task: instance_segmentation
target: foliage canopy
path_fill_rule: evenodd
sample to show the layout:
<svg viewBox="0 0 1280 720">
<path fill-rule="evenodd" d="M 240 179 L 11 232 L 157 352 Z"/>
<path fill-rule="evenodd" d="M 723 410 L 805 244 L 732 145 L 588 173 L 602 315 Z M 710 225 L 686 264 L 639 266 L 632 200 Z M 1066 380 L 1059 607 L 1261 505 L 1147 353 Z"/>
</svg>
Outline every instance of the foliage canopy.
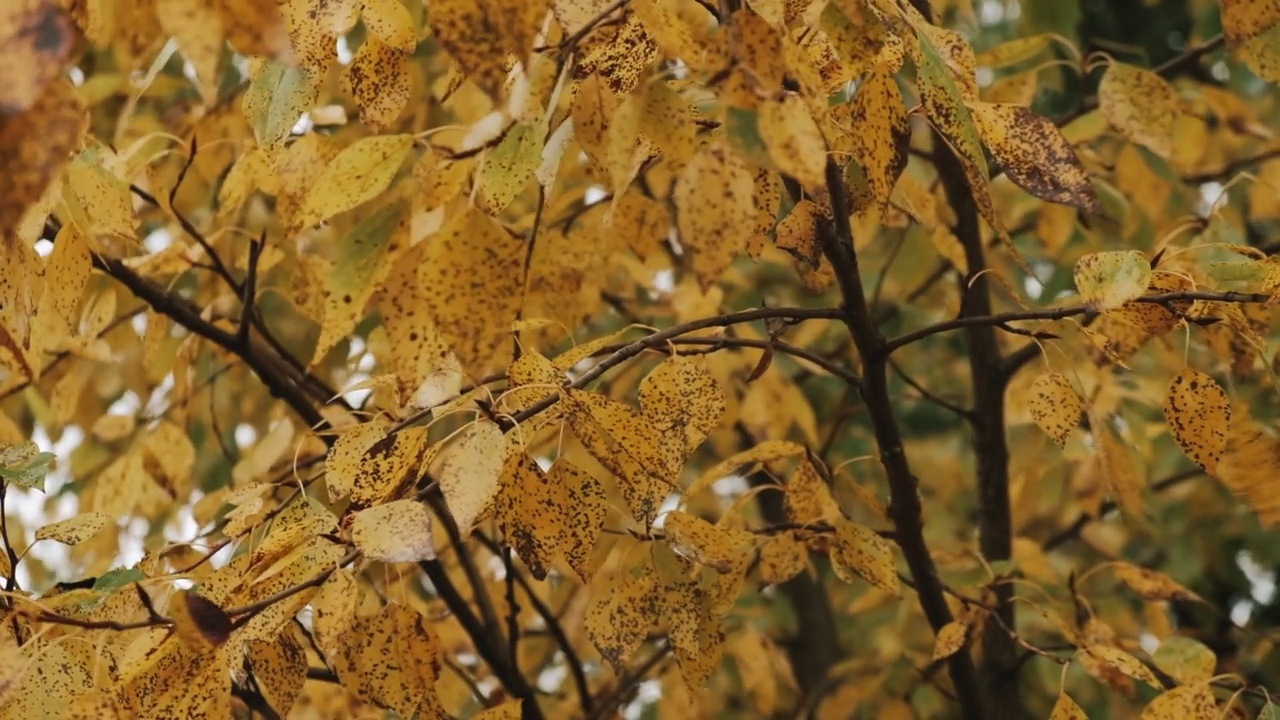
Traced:
<svg viewBox="0 0 1280 720">
<path fill-rule="evenodd" d="M 10 0 L 0 5 L 0 409 L 0 718 L 274 718 L 941 717 L 1162 718 L 1275 717 L 1267 688 L 1280 690 L 1276 580 L 1280 438 L 1277 433 L 1280 150 L 1270 129 L 1280 117 L 1280 5 L 1248 0 L 1095 3 L 980 0 Z"/>
</svg>

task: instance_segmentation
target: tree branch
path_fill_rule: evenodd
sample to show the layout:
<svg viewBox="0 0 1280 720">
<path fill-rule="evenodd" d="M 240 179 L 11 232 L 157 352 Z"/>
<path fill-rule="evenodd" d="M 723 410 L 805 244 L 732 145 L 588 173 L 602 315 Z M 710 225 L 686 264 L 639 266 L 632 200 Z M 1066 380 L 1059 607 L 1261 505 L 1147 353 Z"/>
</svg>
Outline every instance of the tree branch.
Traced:
<svg viewBox="0 0 1280 720">
<path fill-rule="evenodd" d="M 1011 558 L 1013 537 L 1008 470 L 1009 454 L 1005 432 L 1004 394 L 1005 377 L 1001 372 L 1002 359 L 995 333 L 997 324 L 971 324 L 966 326 L 968 359 L 973 399 L 972 409 L 967 416 L 973 431 L 972 441 L 979 512 L 978 527 L 980 552 L 989 562 Z M 961 297 L 960 321 L 993 316 L 991 293 L 977 207 L 960 158 L 939 133 L 934 132 L 935 162 L 947 199 L 957 219 L 953 229 L 964 250 L 969 275 L 957 278 Z M 1021 716 L 1020 688 L 1016 680 L 1017 648 L 1014 637 L 1001 631 L 1001 626 L 1015 627 L 1012 586 L 1004 584 L 995 587 L 995 623 L 986 624 L 982 639 L 983 659 L 982 676 L 992 718 L 1016 718 Z"/>
<path fill-rule="evenodd" d="M 266 386 L 272 396 L 282 399 L 311 429 L 318 430 L 328 426 L 326 422 L 303 389 L 305 380 L 283 361 L 258 352 L 251 342 L 241 342 L 240 337 L 203 319 L 198 308 L 189 301 L 167 290 L 154 282 L 139 275 L 120 260 L 94 254 L 93 266 L 121 283 L 156 312 L 165 315 L 188 330 L 242 359 Z M 333 438 L 321 436 L 327 444 L 332 444 Z"/>
<path fill-rule="evenodd" d="M 1094 521 L 1103 518 L 1119 509 L 1118 503 L 1111 501 L 1106 501 L 1101 506 L 1097 514 L 1093 515 L 1083 512 L 1069 525 L 1050 536 L 1042 543 L 1042 547 L 1045 552 L 1049 552 L 1079 536 L 1085 527 Z M 1175 474 L 1155 483 L 1151 487 L 1152 492 L 1159 492 L 1176 486 L 1186 481 L 1204 475 L 1204 470 L 1198 467 L 1194 467 Z"/>
<path fill-rule="evenodd" d="M 933 560 L 923 535 L 923 510 L 916 477 L 912 473 L 905 453 L 901 434 L 888 391 L 887 372 L 888 347 L 870 314 L 859 270 L 841 170 L 829 156 L 826 168 L 826 185 L 832 207 L 833 220 L 818 225 L 824 254 L 833 267 L 842 297 L 841 318 L 851 334 L 862 361 L 862 392 L 890 487 L 891 498 L 889 512 L 895 526 L 896 538 L 917 586 L 918 597 L 924 613 L 935 633 L 954 619 L 943 592 Z M 983 700 L 972 659 L 968 651 L 960 650 L 948 660 L 950 674 L 961 703 L 963 716 L 975 720 L 986 717 Z M 798 201 L 802 193 L 794 180 L 786 179 L 787 188 L 793 199 Z"/>
<path fill-rule="evenodd" d="M 1083 304 L 1063 307 L 1024 311 L 1014 311 L 975 316 L 965 316 L 937 323 L 902 335 L 887 342 L 886 351 L 891 353 L 903 347 L 935 334 L 965 328 L 985 326 L 998 326 L 1013 322 L 1036 320 L 1056 320 L 1082 315 L 1091 318 L 1099 313 L 1093 306 Z M 1158 304 L 1164 306 L 1186 301 L 1201 301 L 1235 303 L 1270 303 L 1273 296 L 1266 293 L 1246 293 L 1231 291 L 1180 291 L 1142 296 L 1131 302 Z"/>
</svg>

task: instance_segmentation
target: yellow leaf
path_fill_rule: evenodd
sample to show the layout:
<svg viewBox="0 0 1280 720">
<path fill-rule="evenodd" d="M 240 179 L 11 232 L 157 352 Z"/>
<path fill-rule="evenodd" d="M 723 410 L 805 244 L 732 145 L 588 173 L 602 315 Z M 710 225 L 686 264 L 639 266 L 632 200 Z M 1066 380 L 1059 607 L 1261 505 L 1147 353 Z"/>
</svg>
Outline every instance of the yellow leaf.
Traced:
<svg viewBox="0 0 1280 720">
<path fill-rule="evenodd" d="M 1143 478 L 1138 475 L 1127 447 L 1117 436 L 1111 425 L 1114 419 L 1089 409 L 1089 420 L 1094 446 L 1092 470 L 1096 476 L 1108 489 L 1124 513 L 1130 518 L 1137 519 L 1143 516 L 1142 490 L 1144 486 Z"/>
<path fill-rule="evenodd" d="M 1280 8 L 1273 3 L 1247 0 L 1221 0 L 1221 22 L 1227 45 L 1241 56 L 1249 67 L 1260 77 L 1272 83 L 1280 82 L 1280 50 L 1277 45 L 1280 40 Z"/>
<path fill-rule="evenodd" d="M 461 536 L 466 539 L 479 519 L 486 514 L 499 490 L 507 443 L 501 429 L 491 421 L 480 419 L 467 428 L 444 450 L 439 478 L 440 487 Z"/>
<path fill-rule="evenodd" d="M 396 121 L 407 105 L 412 95 L 411 71 L 408 52 L 382 43 L 376 38 L 371 37 L 360 46 L 351 62 L 342 73 L 343 88 L 354 97 L 358 106 L 361 122 L 374 131 L 386 129 Z M 403 8 L 398 0 L 381 0 Z"/>
<path fill-rule="evenodd" d="M 543 146 L 543 134 L 537 127 L 517 123 L 507 131 L 501 142 L 486 155 L 477 172 L 476 181 L 482 206 L 491 214 L 497 214 L 507 207 L 529 184 L 541 161 Z"/>
<path fill-rule="evenodd" d="M 695 70 L 710 71 L 729 66 L 724 33 L 712 34 L 703 9 L 674 0 L 632 0 L 631 7 L 660 50 L 671 59 L 679 59 Z"/>
<path fill-rule="evenodd" d="M 790 441 L 776 440 L 767 440 L 743 451 L 738 452 L 710 467 L 693 483 L 685 491 L 686 497 L 691 496 L 731 474 L 737 473 L 746 474 L 752 471 L 748 469 L 758 464 L 804 455 L 806 451 L 804 446 Z"/>
<path fill-rule="evenodd" d="M 313 626 L 316 643 L 326 658 L 332 661 L 341 655 L 341 639 L 352 626 L 360 597 L 356 581 L 350 570 L 338 568 L 324 583 L 313 601 Z"/>
<path fill-rule="evenodd" d="M 898 178 L 907 165 L 910 128 L 901 92 L 892 74 L 882 68 L 876 68 L 864 76 L 852 101 L 849 127 L 846 131 L 853 158 L 864 171 L 868 185 L 879 207 L 883 209 L 889 201 Z"/>
<path fill-rule="evenodd" d="M 981 178 L 987 177 L 987 169 L 978 131 L 954 74 L 947 66 L 924 32 L 920 32 L 917 45 L 918 82 L 921 101 L 929 118 L 938 130 L 964 159 L 973 164 Z"/>
<path fill-rule="evenodd" d="M 1066 377 L 1060 372 L 1051 372 L 1040 375 L 1032 385 L 1029 411 L 1037 425 L 1061 447 L 1065 447 L 1066 442 L 1071 432 L 1079 426 L 1081 418 L 1084 413 L 1084 402 Z"/>
<path fill-rule="evenodd" d="M 562 537 L 564 557 L 566 561 L 585 583 L 590 581 L 595 568 L 591 561 L 596 542 L 601 534 L 608 511 L 608 503 L 604 489 L 596 479 L 561 457 L 548 472 L 548 482 L 567 489 L 574 518 L 567 526 Z"/>
<path fill-rule="evenodd" d="M 692 692 L 704 687 L 707 680 L 719 664 L 723 651 L 724 634 L 721 629 L 720 615 L 709 606 L 710 596 L 696 580 L 669 584 L 660 590 L 665 606 L 664 617 L 672 619 L 669 637 L 679 668 L 681 677 Z"/>
<path fill-rule="evenodd" d="M 1123 562 L 1114 562 L 1113 570 L 1118 578 L 1146 600 L 1176 600 L 1199 601 L 1199 596 L 1162 573 Z"/>
<path fill-rule="evenodd" d="M 786 582 L 805 570 L 808 566 L 808 551 L 805 545 L 795 537 L 794 532 L 784 532 L 771 536 L 764 541 L 760 548 L 760 570 L 762 582 L 773 584 L 780 584 Z"/>
<path fill-rule="evenodd" d="M 1168 82 L 1152 71 L 1113 61 L 1100 82 L 1098 92 L 1100 109 L 1108 121 L 1124 138 L 1141 145 L 1167 160 L 1173 153 L 1174 128 L 1182 110 L 1175 92 Z"/>
<path fill-rule="evenodd" d="M 1153 656 L 1154 663 L 1164 672 L 1176 680 L 1179 684 L 1186 685 L 1208 681 L 1216 674 L 1217 658 L 1213 651 L 1202 643 L 1186 636 L 1174 635 L 1163 640 Z"/>
<path fill-rule="evenodd" d="M 670 493 L 679 468 L 672 468 L 660 432 L 648 418 L 630 406 L 598 394 L 569 388 L 567 394 L 570 410 L 570 425 L 583 444 L 602 465 L 619 478 L 622 491 L 637 520 L 648 521 L 655 519 L 660 505 Z"/>
<path fill-rule="evenodd" d="M 67 545 L 75 545 L 85 541 L 99 532 L 111 520 L 108 515 L 98 512 L 87 512 L 62 521 L 43 526 L 35 534 L 35 540 L 52 539 Z"/>
<path fill-rule="evenodd" d="M 1164 413 L 1171 434 L 1190 459 L 1210 473 L 1214 473 L 1227 447 L 1231 416 L 1231 407 L 1225 392 L 1209 375 L 1184 367 L 1170 383 L 1164 407 Z"/>
<path fill-rule="evenodd" d="M 0 176 L 0 227 L 16 228 L 29 207 L 43 196 L 48 185 L 60 174 L 88 127 L 88 114 L 83 102 L 70 82 L 59 79 L 46 86 L 34 103 L 23 113 L 8 116 L 0 126 L 0 167 L 7 168 Z M 15 87 L 9 82 L 0 82 L 0 87 Z M 5 70 L 14 69 L 14 64 L 5 64 Z M 9 4 L 3 12 L 8 13 L 14 6 Z M 31 73 L 24 72 L 23 77 L 33 77 Z"/>
<path fill-rule="evenodd" d="M 724 392 L 700 360 L 689 356 L 673 355 L 652 370 L 640 384 L 639 397 L 642 412 L 673 446 L 680 451 L 680 462 L 697 448 L 718 427 L 725 410 Z"/>
<path fill-rule="evenodd" d="M 1068 695 L 1064 692 L 1060 692 L 1051 712 L 1050 720 L 1088 720 L 1088 716 L 1080 706 Z"/>
<path fill-rule="evenodd" d="M 377 443 L 388 436 L 388 423 L 384 420 L 376 418 L 369 421 L 343 430 L 330 450 L 326 459 L 325 477 L 330 496 L 336 500 L 345 498 L 354 486 L 363 467 L 362 460 L 366 452 Z"/>
<path fill-rule="evenodd" d="M 257 75 L 245 91 L 242 106 L 244 116 L 252 127 L 259 146 L 275 148 L 281 146 L 302 114 L 314 107 L 318 92 L 318 81 L 316 75 L 303 69 L 272 61 L 268 63 Z"/>
<path fill-rule="evenodd" d="M 371 36 L 388 46 L 407 53 L 413 51 L 417 43 L 417 33 L 414 27 L 413 18 L 408 8 L 398 0 L 363 0 L 361 16 Z"/>
<path fill-rule="evenodd" d="M 217 604 L 198 594 L 189 590 L 179 590 L 170 598 L 169 613 L 173 620 L 176 633 L 184 642 L 193 647 L 216 647 L 222 645 L 229 637 L 233 628 L 231 618 Z"/>
<path fill-rule="evenodd" d="M 626 670 L 630 657 L 641 644 L 656 621 L 657 603 L 651 602 L 654 591 L 654 573 L 644 572 L 634 577 L 629 570 L 623 569 L 621 577 L 611 578 L 587 609 L 583 627 L 593 644 L 618 674 L 622 674 Z"/>
<path fill-rule="evenodd" d="M 430 460 L 438 450 L 437 446 L 428 444 L 426 427 L 417 427 L 401 430 L 370 445 L 361 458 L 359 470 L 351 487 L 350 500 L 355 507 L 369 507 L 398 497 L 419 480 L 421 470 Z"/>
<path fill-rule="evenodd" d="M 225 39 L 222 17 L 210 0 L 156 0 L 155 5 L 157 16 L 163 31 L 173 37 L 184 58 L 194 69 L 198 87 L 206 102 L 214 102 L 217 97 L 218 71 Z"/>
<path fill-rule="evenodd" d="M 711 286 L 739 255 L 754 226 L 754 180 L 752 170 L 730 149 L 718 142 L 705 146 L 695 155 L 677 181 L 674 194 L 681 245 L 692 254 L 690 264 L 704 290 Z"/>
<path fill-rule="evenodd" d="M 779 101 L 770 100 L 761 104 L 758 111 L 758 131 L 772 161 L 782 172 L 796 178 L 809 192 L 825 188 L 825 173 L 827 162 L 827 146 L 822 134 L 805 104 L 798 95 L 789 94 Z"/>
<path fill-rule="evenodd" d="M 1074 272 L 1075 283 L 1083 301 L 1098 310 L 1110 310 L 1118 308 L 1145 293 L 1150 282 L 1152 273 L 1149 261 L 1141 251 L 1100 251 L 1085 255 L 1077 261 Z"/>
<path fill-rule="evenodd" d="M 841 515 L 839 507 L 822 475 L 811 459 L 806 457 L 796 467 L 788 479 L 785 487 L 784 504 L 788 518 L 793 522 L 806 525 L 823 522 L 834 522 Z"/>
<path fill-rule="evenodd" d="M 976 58 L 976 64 L 981 67 L 998 68 L 1014 65 L 1032 59 L 1051 47 L 1056 36 L 1046 33 L 1013 39 L 999 44 L 978 54 Z"/>
<path fill-rule="evenodd" d="M 1070 145 L 1051 121 L 1021 106 L 983 102 L 970 102 L 969 108 L 985 143 L 1010 179 L 1032 195 L 1047 201 L 1074 206 L 1087 213 L 1101 213 L 1101 206 L 1091 185 L 1088 173 Z"/>
<path fill-rule="evenodd" d="M 293 446 L 294 436 L 294 425 L 288 417 L 274 423 L 266 434 L 259 437 L 251 449 L 243 454 L 232 469 L 232 477 L 239 483 L 245 483 L 268 474 L 272 467 Z"/>
<path fill-rule="evenodd" d="M 435 559 L 436 555 L 432 537 L 432 519 L 426 506 L 415 500 L 405 499 L 369 508 L 356 513 L 352 518 L 351 533 L 352 542 L 367 558 L 389 563 L 412 562 Z"/>
<path fill-rule="evenodd" d="M 1160 695 L 1151 701 L 1143 710 L 1140 717 L 1141 720 L 1215 720 L 1221 716 L 1216 703 L 1210 686 L 1206 683 L 1179 686 Z"/>
<path fill-rule="evenodd" d="M 843 518 L 835 520 L 836 536 L 831 552 L 832 566 L 837 576 L 845 582 L 852 582 L 855 573 L 873 586 L 896 597 L 900 596 L 899 582 L 891 545 L 874 531 Z"/>
<path fill-rule="evenodd" d="M 504 538 L 530 569 L 530 574 L 539 580 L 545 579 L 558 549 L 572 525 L 582 520 L 560 473 L 550 474 L 544 473 L 535 460 L 524 452 L 512 452 L 502 468 L 502 488 L 495 501 L 495 516 L 502 527 Z"/>
<path fill-rule="evenodd" d="M 0 41 L 6 49 L 6 62 L 0 65 L 0 115 L 14 115 L 29 110 L 56 80 L 76 40 L 74 24 L 63 6 L 51 0 L 16 0 L 0 6 Z M 5 166 L 17 169 L 16 165 Z"/>
<path fill-rule="evenodd" d="M 288 64 L 294 64 L 296 60 L 283 15 L 276 2 L 265 2 L 261 0 L 216 0 L 215 5 L 219 10 L 228 43 L 238 52 L 244 55 L 266 57 Z"/>
<path fill-rule="evenodd" d="M 1093 644 L 1078 649 L 1077 654 L 1097 663 L 1105 668 L 1116 671 L 1130 678 L 1144 682 L 1158 690 L 1163 689 L 1163 685 L 1147 666 L 1137 658 L 1118 647 L 1106 644 Z"/>
<path fill-rule="evenodd" d="M 356 618 L 344 639 L 334 666 L 344 686 L 357 697 L 392 710 L 402 717 L 413 717 L 420 711 L 423 717 L 440 717 L 445 715 L 434 690 L 442 659 L 439 640 L 431 631 L 424 617 L 419 612 L 400 603 L 387 604 L 376 616 Z"/>
<path fill-rule="evenodd" d="M 350 335 L 365 313 L 369 301 L 407 245 L 408 237 L 407 206 L 403 201 L 383 208 L 354 227 L 336 245 L 327 284 L 321 332 L 313 356 L 313 363 L 321 362 L 336 344 Z"/>
<path fill-rule="evenodd" d="M 775 243 L 779 249 L 786 251 L 797 259 L 806 263 L 811 268 L 816 268 L 821 264 L 822 251 L 819 233 L 822 224 L 829 221 L 830 212 L 806 198 L 796 203 L 784 219 L 777 224 Z"/>
<path fill-rule="evenodd" d="M 286 717 L 306 682 L 308 666 L 307 652 L 291 634 L 283 633 L 272 641 L 252 641 L 247 648 L 254 678 L 265 699 L 275 711 Z"/>
<path fill-rule="evenodd" d="M 955 620 L 942 627 L 936 635 L 932 658 L 933 663 L 950 657 L 963 648 L 967 640 L 969 629 L 969 625 L 963 620 Z"/>
<path fill-rule="evenodd" d="M 135 218 L 128 184 L 115 175 L 107 166 L 114 161 L 109 151 L 91 148 L 78 155 L 67 168 L 63 196 L 68 204 L 72 218 L 87 237 L 94 239 L 107 235 L 131 239 L 135 237 Z"/>
<path fill-rule="evenodd" d="M 672 548 L 699 563 L 710 566 L 721 573 L 728 573 L 740 568 L 754 545 L 754 537 L 748 532 L 727 529 L 710 523 L 696 516 L 680 511 L 672 511 L 665 516 L 663 529 Z"/>
<path fill-rule="evenodd" d="M 445 0 L 432 3 L 427 19 L 435 36 L 466 73 L 469 80 L 495 100 L 500 99 L 502 86 L 507 74 L 504 64 L 506 47 L 488 12 L 487 3 L 474 0 Z"/>
<path fill-rule="evenodd" d="M 296 224 L 304 228 L 356 207 L 372 199 L 386 190 L 414 146 L 412 134 L 374 136 L 364 138 L 343 149 L 328 165 L 308 191 Z"/>
<path fill-rule="evenodd" d="M 420 249 L 414 248 L 400 256 L 401 260 L 393 264 L 381 291 L 375 298 L 390 354 L 390 368 L 395 375 L 397 392 L 409 408 L 434 407 L 457 396 L 462 389 L 463 373 L 457 357 L 450 349 L 445 338 L 430 320 L 423 318 L 416 302 L 419 290 L 417 261 L 421 256 Z"/>
<path fill-rule="evenodd" d="M 522 717 L 524 700 L 519 699 L 505 701 L 499 705 L 489 708 L 474 716 L 475 720 L 518 720 Z"/>
<path fill-rule="evenodd" d="M 475 209 L 455 215 L 427 244 L 417 259 L 419 270 L 412 292 L 401 299 L 407 308 L 414 309 L 421 316 L 424 308 L 440 334 L 457 357 L 465 373 L 478 377 L 505 366 L 511 355 L 511 335 L 508 329 L 523 295 L 523 261 L 527 249 L 524 241 L 513 235 L 491 218 Z"/>
</svg>

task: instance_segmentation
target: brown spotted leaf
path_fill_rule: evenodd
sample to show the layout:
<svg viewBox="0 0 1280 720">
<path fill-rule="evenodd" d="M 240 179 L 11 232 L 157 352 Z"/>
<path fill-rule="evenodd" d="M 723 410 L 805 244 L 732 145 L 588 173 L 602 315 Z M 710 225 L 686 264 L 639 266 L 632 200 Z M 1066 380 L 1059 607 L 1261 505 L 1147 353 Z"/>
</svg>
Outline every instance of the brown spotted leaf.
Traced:
<svg viewBox="0 0 1280 720">
<path fill-rule="evenodd" d="M 1273 83 L 1280 83 L 1280 6 L 1273 2 L 1261 2 L 1253 0 L 1221 0 L 1221 22 L 1227 45 L 1236 52 L 1257 75 Z"/>
<path fill-rule="evenodd" d="M 676 184 L 674 194 L 681 245 L 690 252 L 692 268 L 703 288 L 709 288 L 741 253 L 754 228 L 754 177 L 750 167 L 725 144 L 716 143 L 704 146 L 688 164 Z"/>
<path fill-rule="evenodd" d="M 1182 112 L 1176 93 L 1168 82 L 1152 71 L 1123 63 L 1113 62 L 1108 67 L 1099 85 L 1098 94 L 1100 108 L 1110 124 L 1126 139 L 1143 146 L 1167 159 L 1173 154 L 1174 128 Z"/>
<path fill-rule="evenodd" d="M 831 553 L 833 569 L 838 577 L 846 582 L 852 582 L 855 575 L 860 577 L 876 588 L 896 597 L 900 595 L 899 582 L 892 547 L 889 542 L 872 530 L 841 517 L 835 521 L 836 537 Z"/>
<path fill-rule="evenodd" d="M 523 452 L 512 452 L 502 468 L 502 487 L 495 500 L 495 517 L 501 527 L 506 541 L 529 568 L 530 574 L 539 580 L 545 579 L 558 550 L 572 526 L 583 520 L 561 473 L 551 474 L 545 473 L 534 458 Z"/>
<path fill-rule="evenodd" d="M 985 143 L 1010 179 L 1032 195 L 1051 202 L 1070 205 L 1088 213 L 1100 213 L 1101 206 L 1090 182 L 1088 174 L 1071 146 L 1052 122 L 1027 108 L 1015 105 L 983 102 L 970 102 L 969 108 Z"/>
<path fill-rule="evenodd" d="M 1084 402 L 1064 374 L 1057 372 L 1048 372 L 1037 378 L 1030 389 L 1029 411 L 1036 424 L 1060 446 L 1064 447 L 1071 432 L 1078 427 L 1084 412 Z"/>
<path fill-rule="evenodd" d="M 1214 473 L 1227 447 L 1231 417 L 1231 407 L 1225 391 L 1209 375 L 1185 367 L 1170 382 L 1164 408 L 1165 417 L 1171 434 L 1190 459 L 1210 473 Z"/>
</svg>

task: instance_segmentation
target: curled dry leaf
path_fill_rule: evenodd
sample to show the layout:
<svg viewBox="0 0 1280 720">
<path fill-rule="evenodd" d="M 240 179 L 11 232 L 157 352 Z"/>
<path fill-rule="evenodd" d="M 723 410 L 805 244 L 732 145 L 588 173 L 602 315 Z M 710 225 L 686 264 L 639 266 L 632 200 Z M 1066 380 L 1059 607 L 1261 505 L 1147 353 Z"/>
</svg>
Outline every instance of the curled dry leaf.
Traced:
<svg viewBox="0 0 1280 720">
<path fill-rule="evenodd" d="M 1170 383 L 1164 407 L 1164 414 L 1171 434 L 1190 459 L 1210 473 L 1214 473 L 1227 447 L 1231 417 L 1231 407 L 1225 391 L 1209 375 L 1184 367 Z"/>
</svg>

